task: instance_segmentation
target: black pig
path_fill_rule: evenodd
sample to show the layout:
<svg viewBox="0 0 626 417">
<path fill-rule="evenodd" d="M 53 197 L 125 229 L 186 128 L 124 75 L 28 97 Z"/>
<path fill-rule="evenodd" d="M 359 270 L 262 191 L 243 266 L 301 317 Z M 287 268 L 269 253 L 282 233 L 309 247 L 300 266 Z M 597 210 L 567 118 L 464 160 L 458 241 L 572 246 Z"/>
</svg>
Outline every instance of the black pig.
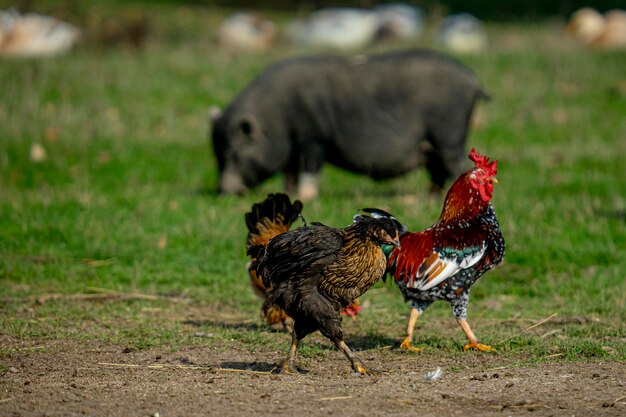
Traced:
<svg viewBox="0 0 626 417">
<path fill-rule="evenodd" d="M 296 191 L 301 199 L 311 199 L 317 195 L 317 178 L 324 162 L 355 172 L 364 173 L 377 180 L 398 176 L 424 164 L 430 173 L 434 190 L 441 189 L 447 179 L 454 178 L 465 170 L 466 140 L 469 120 L 477 99 L 487 97 L 475 75 L 464 65 L 446 56 L 428 50 L 409 50 L 355 58 L 323 56 L 291 58 L 272 65 L 248 85 L 213 123 L 212 138 L 220 172 L 219 187 L 222 193 L 240 193 L 278 172 L 284 173 L 287 191 Z"/>
</svg>

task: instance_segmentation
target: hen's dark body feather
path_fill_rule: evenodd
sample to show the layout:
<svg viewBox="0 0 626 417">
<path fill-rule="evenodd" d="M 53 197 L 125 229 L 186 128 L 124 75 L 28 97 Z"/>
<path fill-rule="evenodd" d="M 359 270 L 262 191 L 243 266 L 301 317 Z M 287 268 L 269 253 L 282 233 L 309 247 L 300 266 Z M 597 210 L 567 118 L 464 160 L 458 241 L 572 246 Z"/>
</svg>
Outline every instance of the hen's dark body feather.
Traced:
<svg viewBox="0 0 626 417">
<path fill-rule="evenodd" d="M 248 252 L 254 255 L 262 251 L 253 266 L 262 278 L 268 294 L 267 302 L 279 306 L 295 321 L 290 354 L 283 368 L 284 373 L 296 370 L 293 363 L 299 340 L 318 329 L 346 354 L 355 371 L 363 373 L 369 371 L 344 343 L 341 325 L 341 310 L 366 291 L 382 277 L 386 269 L 387 259 L 381 248 L 382 244 L 398 244 L 398 232 L 393 222 L 388 219 L 377 219 L 359 216 L 352 225 L 342 229 L 316 224 L 287 232 L 273 238 L 265 248 L 253 247 Z"/>
<path fill-rule="evenodd" d="M 258 264 L 257 268 L 263 277 L 265 285 L 272 288 L 268 301 L 279 305 L 292 317 L 302 315 L 300 298 L 322 297 L 333 305 L 333 310 L 340 311 L 368 289 L 383 275 L 386 267 L 386 259 L 379 246 L 365 237 L 360 231 L 361 227 L 358 223 L 345 229 L 336 229 L 321 225 L 305 227 L 281 235 L 272 240 L 266 250 L 266 254 Z"/>
<path fill-rule="evenodd" d="M 295 221 L 300 217 L 303 207 L 302 203 L 298 200 L 291 202 L 288 196 L 282 193 L 268 194 L 266 199 L 261 202 L 254 204 L 249 212 L 245 214 L 245 221 L 248 231 L 246 247 L 251 260 L 247 267 L 252 287 L 257 295 L 265 300 L 261 309 L 261 314 L 269 325 L 281 323 L 285 329 L 290 329 L 292 325 L 292 320 L 280 307 L 268 300 L 268 293 L 269 284 L 264 284 L 257 270 L 258 258 L 263 255 L 265 246 L 274 238 L 287 232 Z M 358 298 L 353 298 L 341 314 L 350 316 L 354 319 L 360 308 Z M 319 226 L 319 223 L 312 223 L 313 226 Z"/>
</svg>

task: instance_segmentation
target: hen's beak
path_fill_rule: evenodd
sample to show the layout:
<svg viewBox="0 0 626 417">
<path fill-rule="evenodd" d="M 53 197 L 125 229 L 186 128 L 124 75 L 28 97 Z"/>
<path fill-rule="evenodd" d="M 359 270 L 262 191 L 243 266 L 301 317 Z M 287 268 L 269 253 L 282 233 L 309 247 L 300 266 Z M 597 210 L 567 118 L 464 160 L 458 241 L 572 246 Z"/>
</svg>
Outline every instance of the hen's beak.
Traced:
<svg viewBox="0 0 626 417">
<path fill-rule="evenodd" d="M 396 234 L 396 237 L 392 239 L 390 243 L 393 244 L 399 251 L 401 248 L 401 246 L 400 241 L 398 236 Z"/>
</svg>

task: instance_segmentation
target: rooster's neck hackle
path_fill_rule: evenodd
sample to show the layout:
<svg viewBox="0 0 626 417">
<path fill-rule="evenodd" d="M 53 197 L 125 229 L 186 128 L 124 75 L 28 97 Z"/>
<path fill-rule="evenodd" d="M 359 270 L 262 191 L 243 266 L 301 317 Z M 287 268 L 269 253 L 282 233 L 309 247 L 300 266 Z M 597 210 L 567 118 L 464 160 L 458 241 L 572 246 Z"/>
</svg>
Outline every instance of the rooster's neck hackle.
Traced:
<svg viewBox="0 0 626 417">
<path fill-rule="evenodd" d="M 473 169 L 461 175 L 453 184 L 447 194 L 445 199 L 444 206 L 439 222 L 444 224 L 461 220 L 469 220 L 484 212 L 489 206 L 492 197 L 493 187 L 493 183 L 498 181 L 494 178 L 497 174 L 498 160 L 490 161 L 490 158 L 480 154 L 473 148 L 470 153 L 469 158 L 474 162 L 475 166 Z"/>
<path fill-rule="evenodd" d="M 439 221 L 440 224 L 455 222 L 462 219 L 467 220 L 473 219 L 482 212 L 486 210 L 490 203 L 490 199 L 486 201 L 481 196 L 479 190 L 474 187 L 470 181 L 470 177 L 473 171 L 468 171 L 456 180 L 448 192 L 446 196 L 443 209 Z"/>
</svg>

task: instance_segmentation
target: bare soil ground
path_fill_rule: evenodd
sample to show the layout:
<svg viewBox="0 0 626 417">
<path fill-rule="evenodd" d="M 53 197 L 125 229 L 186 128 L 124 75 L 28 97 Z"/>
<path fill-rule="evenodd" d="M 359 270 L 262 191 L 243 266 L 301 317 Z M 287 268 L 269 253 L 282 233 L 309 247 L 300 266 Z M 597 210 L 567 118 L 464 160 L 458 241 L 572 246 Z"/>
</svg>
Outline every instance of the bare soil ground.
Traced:
<svg viewBox="0 0 626 417">
<path fill-rule="evenodd" d="M 0 344 L 5 352 L 3 363 L 6 367 L 0 375 L 0 416 L 182 416 L 203 415 L 252 417 L 275 415 L 389 416 L 512 415 L 553 416 L 626 416 L 626 367 L 620 362 L 573 363 L 567 362 L 522 366 L 495 354 L 468 353 L 451 358 L 402 352 L 394 348 L 362 350 L 359 355 L 371 366 L 386 371 L 378 376 L 362 376 L 352 373 L 348 361 L 338 352 L 331 349 L 313 357 L 300 357 L 298 363 L 307 372 L 300 375 L 279 375 L 271 371 L 286 353 L 259 346 L 252 348 L 236 340 L 228 347 L 199 345 L 131 351 L 120 346 L 91 341 L 63 340 L 20 340 L 0 336 Z M 441 366 L 444 375 L 433 381 L 425 381 L 424 374 Z"/>
</svg>

